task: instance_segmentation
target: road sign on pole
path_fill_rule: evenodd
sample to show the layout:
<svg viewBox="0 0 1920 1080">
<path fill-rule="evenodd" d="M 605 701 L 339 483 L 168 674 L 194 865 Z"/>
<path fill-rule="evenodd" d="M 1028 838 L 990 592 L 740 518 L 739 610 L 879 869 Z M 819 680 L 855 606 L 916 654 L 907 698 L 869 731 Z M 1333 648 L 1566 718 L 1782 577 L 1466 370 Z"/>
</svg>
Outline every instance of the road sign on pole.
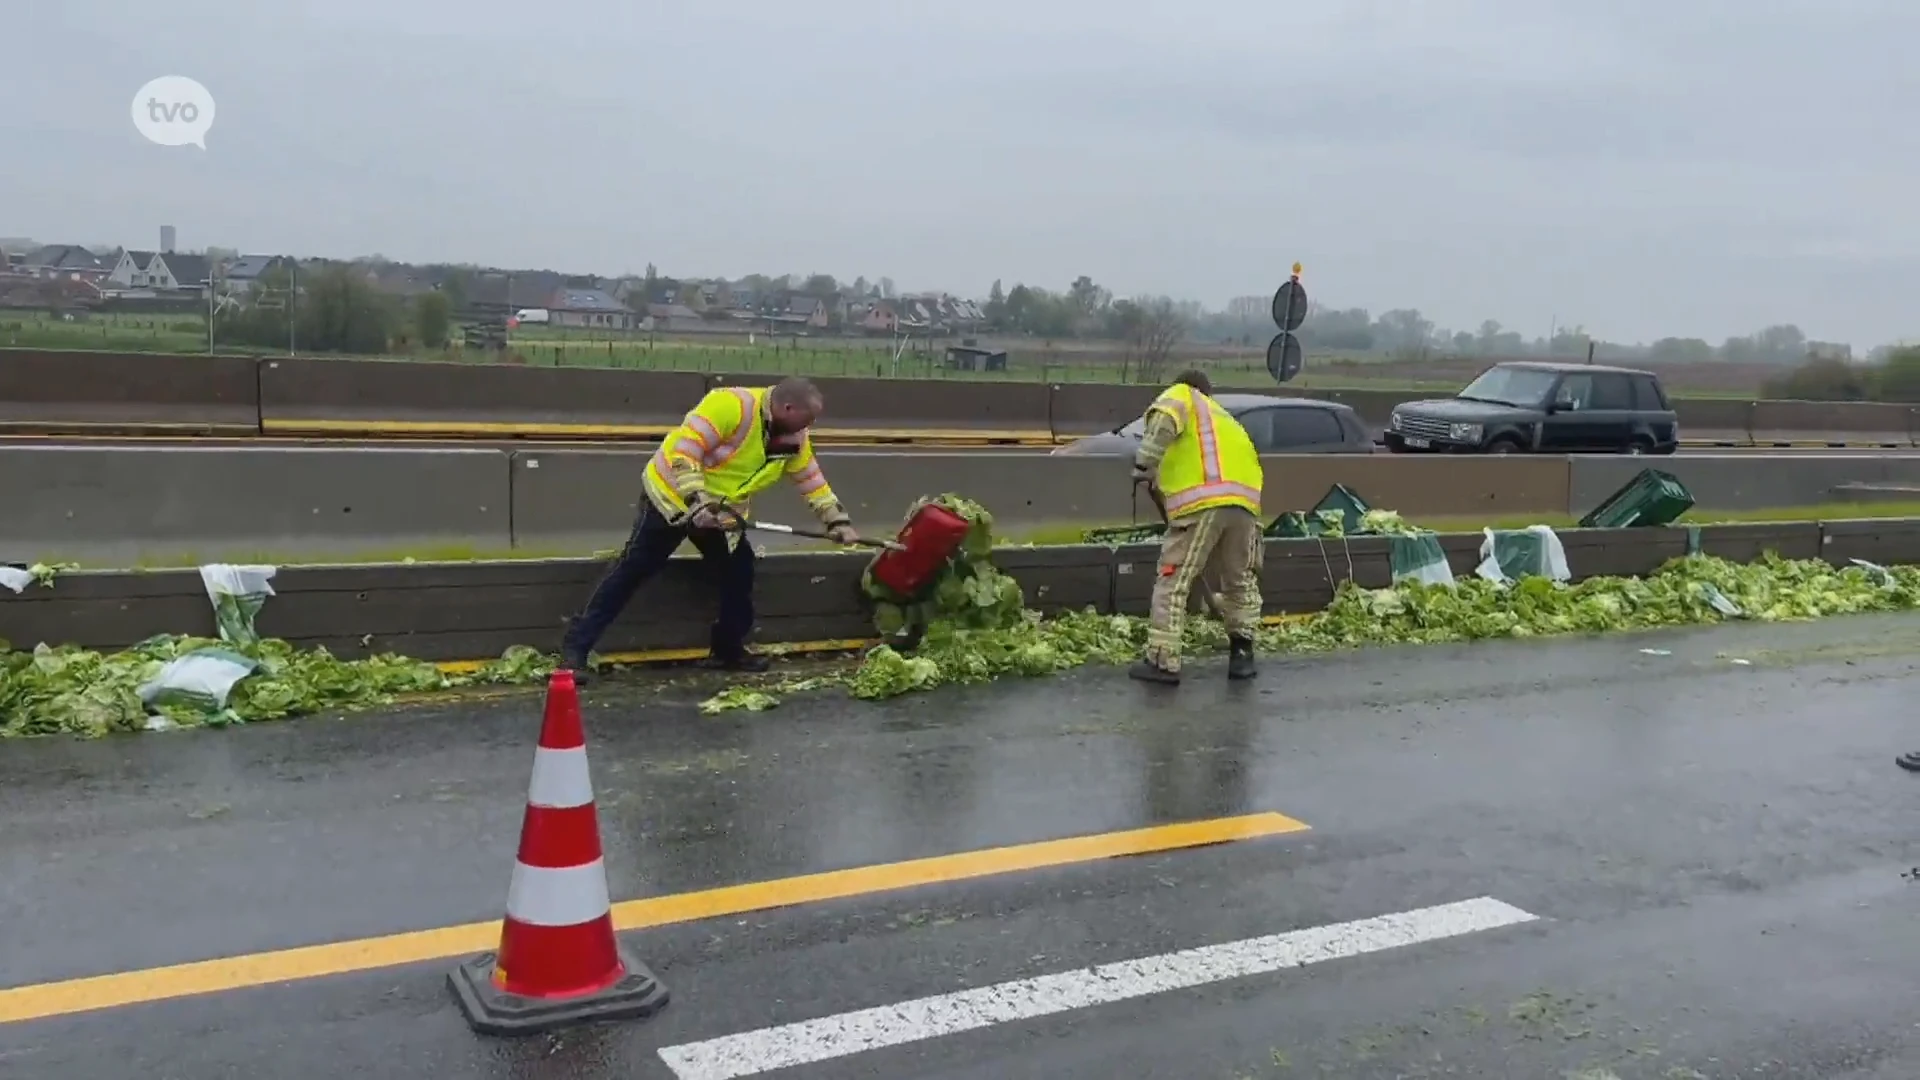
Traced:
<svg viewBox="0 0 1920 1080">
<path fill-rule="evenodd" d="M 1286 383 L 1298 375 L 1304 364 L 1304 351 L 1299 338 L 1292 333 L 1282 332 L 1271 340 L 1266 352 L 1266 363 L 1271 376 L 1279 383 Z"/>
<path fill-rule="evenodd" d="M 1300 278 L 1303 271 L 1302 265 L 1297 262 L 1292 265 L 1292 275 L 1275 293 L 1271 306 L 1271 316 L 1279 331 L 1269 344 L 1266 355 L 1268 370 L 1277 383 L 1285 383 L 1298 376 L 1304 364 L 1304 352 L 1301 342 L 1293 332 L 1303 324 L 1308 312 L 1309 302 Z"/>
</svg>

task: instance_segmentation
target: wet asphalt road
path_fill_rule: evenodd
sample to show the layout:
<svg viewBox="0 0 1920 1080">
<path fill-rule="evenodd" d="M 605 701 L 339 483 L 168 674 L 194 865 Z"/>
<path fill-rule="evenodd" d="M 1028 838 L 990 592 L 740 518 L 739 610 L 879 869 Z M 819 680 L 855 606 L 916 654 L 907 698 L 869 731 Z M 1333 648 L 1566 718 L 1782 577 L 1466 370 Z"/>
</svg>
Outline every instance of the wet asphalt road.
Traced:
<svg viewBox="0 0 1920 1080">
<path fill-rule="evenodd" d="M 1176 693 L 1132 685 L 1113 669 L 939 694 L 879 706 L 819 698 L 763 714 L 701 719 L 690 708 L 699 686 L 608 685 L 588 693 L 589 738 L 615 899 L 1165 822 L 1275 809 L 1314 827 L 1291 836 L 652 929 L 628 937 L 675 994 L 655 1020 L 504 1043 L 469 1034 L 443 986 L 449 961 L 0 1027 L 0 1078 L 304 1077 L 668 1078 L 660 1047 L 1093 964 L 1490 895 L 1541 917 L 1537 923 L 841 1058 L 769 1076 L 951 1080 L 1342 1077 L 1901 1078 L 1920 1076 L 1920 881 L 1920 784 L 1891 760 L 1920 740 L 1920 617 L 1876 617 L 1807 624 L 1272 660 L 1258 685 L 1230 686 L 1208 665 Z M 0 984 L 13 985 L 483 919 L 500 915 L 538 718 L 538 697 L 517 695 L 484 703 L 102 743 L 18 742 L 0 750 Z"/>
</svg>

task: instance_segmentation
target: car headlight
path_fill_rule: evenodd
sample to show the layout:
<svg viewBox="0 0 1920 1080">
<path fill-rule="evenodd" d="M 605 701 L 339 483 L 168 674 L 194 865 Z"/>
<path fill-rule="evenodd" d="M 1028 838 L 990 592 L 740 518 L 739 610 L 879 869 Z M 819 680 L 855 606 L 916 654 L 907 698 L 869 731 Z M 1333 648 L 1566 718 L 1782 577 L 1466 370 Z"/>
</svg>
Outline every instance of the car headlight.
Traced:
<svg viewBox="0 0 1920 1080">
<path fill-rule="evenodd" d="M 1452 423 L 1449 429 L 1450 439 L 1457 442 L 1472 443 L 1477 443 L 1481 440 L 1483 433 L 1483 425 L 1479 423 Z"/>
<path fill-rule="evenodd" d="M 1396 430 L 1400 429 L 1402 422 L 1401 414 L 1397 411 L 1391 413 L 1388 425 L 1389 430 Z"/>
</svg>

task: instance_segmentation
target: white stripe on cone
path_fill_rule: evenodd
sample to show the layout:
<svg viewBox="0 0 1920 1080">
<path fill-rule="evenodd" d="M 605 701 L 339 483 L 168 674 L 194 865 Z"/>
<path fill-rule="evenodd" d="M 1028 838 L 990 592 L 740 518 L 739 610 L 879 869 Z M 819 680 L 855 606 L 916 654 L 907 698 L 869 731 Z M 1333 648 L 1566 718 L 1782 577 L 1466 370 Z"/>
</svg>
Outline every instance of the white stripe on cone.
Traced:
<svg viewBox="0 0 1920 1080">
<path fill-rule="evenodd" d="M 594 799 L 585 747 L 558 749 L 539 747 L 536 751 L 529 790 L 528 803 L 533 806 L 556 809 L 569 809 L 591 804 Z"/>
<path fill-rule="evenodd" d="M 603 860 L 597 859 L 590 863 L 562 869 L 531 867 L 516 861 L 512 875 L 507 903 L 507 918 L 524 924 L 547 927 L 564 927 L 589 923 L 610 913 L 610 900 Z"/>
</svg>

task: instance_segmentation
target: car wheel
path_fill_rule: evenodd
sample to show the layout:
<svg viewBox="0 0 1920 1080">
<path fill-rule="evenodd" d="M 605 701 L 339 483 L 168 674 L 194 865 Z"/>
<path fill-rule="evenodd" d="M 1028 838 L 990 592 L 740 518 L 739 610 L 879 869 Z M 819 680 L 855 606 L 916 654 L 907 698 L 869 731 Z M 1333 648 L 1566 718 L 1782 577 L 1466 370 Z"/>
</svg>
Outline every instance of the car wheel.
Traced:
<svg viewBox="0 0 1920 1080">
<path fill-rule="evenodd" d="M 1652 445 L 1648 440 L 1635 438 L 1624 448 L 1623 453 L 1634 456 L 1641 456 L 1652 452 Z"/>
<path fill-rule="evenodd" d="M 1486 453 L 1496 455 L 1508 455 L 1521 452 L 1521 448 L 1518 442 L 1512 438 L 1503 436 L 1495 439 L 1487 445 Z"/>
</svg>

